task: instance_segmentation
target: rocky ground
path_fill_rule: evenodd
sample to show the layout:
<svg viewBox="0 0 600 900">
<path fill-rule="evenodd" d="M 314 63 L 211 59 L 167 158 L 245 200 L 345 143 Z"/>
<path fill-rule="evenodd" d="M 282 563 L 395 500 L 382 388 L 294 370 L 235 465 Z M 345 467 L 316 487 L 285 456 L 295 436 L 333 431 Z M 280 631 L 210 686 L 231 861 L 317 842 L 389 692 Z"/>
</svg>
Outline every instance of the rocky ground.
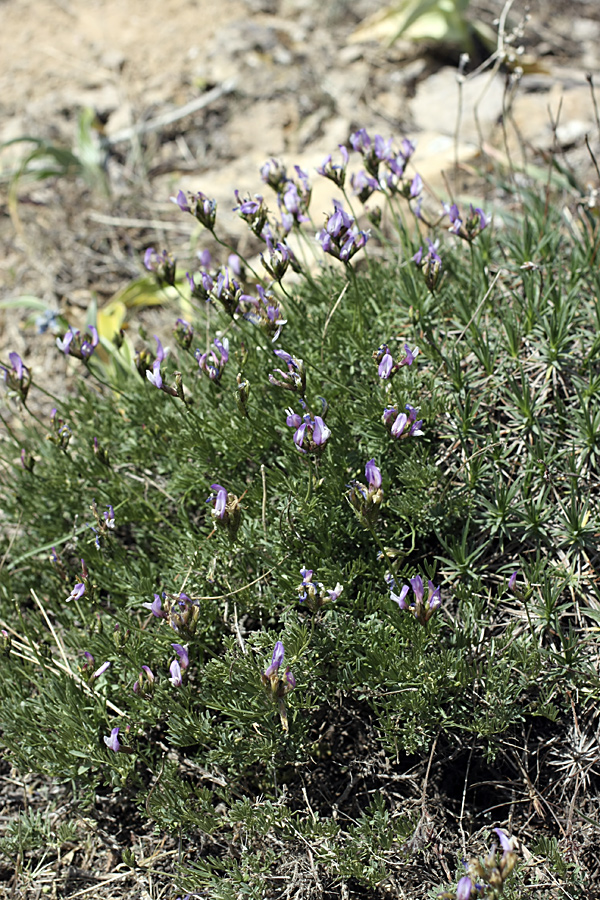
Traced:
<svg viewBox="0 0 600 900">
<path fill-rule="evenodd" d="M 101 308 L 142 271 L 142 251 L 149 245 L 178 249 L 192 238 L 190 226 L 168 199 L 178 188 L 200 190 L 218 199 L 225 227 L 235 242 L 242 235 L 235 218 L 233 190 L 260 191 L 259 166 L 272 155 L 311 171 L 358 127 L 418 142 L 415 166 L 426 183 L 432 204 L 495 165 L 536 161 L 542 174 L 550 151 L 585 187 L 599 182 L 585 138 L 598 157 L 600 136 L 587 73 L 600 80 L 600 8 L 596 0 L 533 0 L 523 38 L 522 77 L 517 84 L 509 66 L 468 78 L 464 85 L 462 117 L 458 126 L 457 50 L 401 41 L 389 49 L 376 42 L 357 42 L 351 37 L 362 20 L 381 6 L 378 0 L 220 0 L 219 4 L 206 0 L 0 0 L 0 177 L 0 358 L 14 349 L 56 383 L 62 380 L 66 363 L 57 356 L 52 334 L 37 335 L 18 299 L 32 295 L 79 325 L 93 297 Z M 178 854 L 174 843 L 152 835 L 134 807 L 117 809 L 101 797 L 94 811 L 78 809 L 60 788 L 15 772 L 6 764 L 0 776 L 0 826 L 5 835 L 18 810 L 51 809 L 55 825 L 65 816 L 77 821 L 77 837 L 57 849 L 18 860 L 20 875 L 5 858 L 0 874 L 0 897 L 171 898 L 169 872 Z M 104 167 L 106 181 L 93 187 L 71 173 L 37 180 L 13 177 L 31 144 L 7 143 L 28 135 L 59 147 L 75 147 L 79 112 L 87 107 L 97 113 L 91 151 Z M 497 0 L 475 0 L 469 15 L 492 29 L 503 8 Z M 313 214 L 317 220 L 329 205 L 327 182 L 314 189 Z M 133 849 L 141 865 L 134 871 L 122 863 L 122 848 Z M 513 23 L 523 17 L 524 3 L 516 0 L 511 15 Z M 155 328 L 163 312 L 144 312 Z M 486 187 L 488 205 L 498 200 Z M 470 181 L 484 189 L 484 179 Z"/>
</svg>

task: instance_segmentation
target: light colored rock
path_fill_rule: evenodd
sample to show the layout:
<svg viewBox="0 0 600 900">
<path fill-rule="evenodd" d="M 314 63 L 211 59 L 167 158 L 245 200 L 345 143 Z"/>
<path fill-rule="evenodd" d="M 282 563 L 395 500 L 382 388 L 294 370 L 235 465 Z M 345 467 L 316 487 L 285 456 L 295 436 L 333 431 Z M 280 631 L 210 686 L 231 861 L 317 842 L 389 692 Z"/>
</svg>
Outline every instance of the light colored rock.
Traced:
<svg viewBox="0 0 600 900">
<path fill-rule="evenodd" d="M 437 130 L 439 134 L 453 136 L 456 130 L 459 107 L 459 88 L 456 70 L 450 67 L 446 66 L 419 84 L 416 94 L 410 105 L 413 120 L 419 131 Z M 479 144 L 480 136 L 476 119 L 477 115 L 484 141 L 491 134 L 502 112 L 504 92 L 504 83 L 502 78 L 484 73 L 476 78 L 464 80 L 462 90 L 462 115 L 460 121 L 459 138 L 461 142 Z"/>
</svg>

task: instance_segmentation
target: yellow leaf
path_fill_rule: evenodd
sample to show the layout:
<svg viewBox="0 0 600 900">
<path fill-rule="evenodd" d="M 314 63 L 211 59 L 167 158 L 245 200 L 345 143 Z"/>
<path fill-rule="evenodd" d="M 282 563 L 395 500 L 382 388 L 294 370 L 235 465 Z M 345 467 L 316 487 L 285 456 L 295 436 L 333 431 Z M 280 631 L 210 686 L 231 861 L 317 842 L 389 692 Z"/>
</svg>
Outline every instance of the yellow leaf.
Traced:
<svg viewBox="0 0 600 900">
<path fill-rule="evenodd" d="M 100 338 L 104 338 L 108 341 L 112 341 L 113 337 L 117 334 L 122 327 L 126 316 L 127 310 L 125 304 L 119 300 L 113 299 L 104 307 L 97 311 L 96 320 L 96 325 Z"/>
</svg>

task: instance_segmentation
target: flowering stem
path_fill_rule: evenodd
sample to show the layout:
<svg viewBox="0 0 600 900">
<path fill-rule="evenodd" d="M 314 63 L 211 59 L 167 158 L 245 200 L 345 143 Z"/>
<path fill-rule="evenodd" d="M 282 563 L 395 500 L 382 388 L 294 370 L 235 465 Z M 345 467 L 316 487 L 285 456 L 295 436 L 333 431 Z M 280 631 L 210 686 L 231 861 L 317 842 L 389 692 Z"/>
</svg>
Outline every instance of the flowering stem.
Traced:
<svg viewBox="0 0 600 900">
<path fill-rule="evenodd" d="M 396 580 L 399 580 L 398 572 L 395 561 L 391 556 L 389 556 L 372 523 L 368 523 L 367 526 L 376 543 L 379 548 L 382 555 L 382 561 L 386 570 L 388 563 Z"/>
</svg>

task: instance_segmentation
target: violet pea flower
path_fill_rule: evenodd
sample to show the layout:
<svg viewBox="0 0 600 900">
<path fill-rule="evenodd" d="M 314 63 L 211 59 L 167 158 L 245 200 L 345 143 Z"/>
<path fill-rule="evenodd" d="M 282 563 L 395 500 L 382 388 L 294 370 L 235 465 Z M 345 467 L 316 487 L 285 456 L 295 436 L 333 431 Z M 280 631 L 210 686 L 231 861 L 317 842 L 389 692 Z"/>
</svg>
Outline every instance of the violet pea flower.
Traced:
<svg viewBox="0 0 600 900">
<path fill-rule="evenodd" d="M 156 592 L 154 595 L 154 600 L 151 604 L 147 602 L 142 605 L 151 611 L 154 616 L 158 618 L 165 618 L 166 616 L 162 609 L 162 604 L 161 597 Z"/>
<path fill-rule="evenodd" d="M 156 359 L 152 366 L 152 372 L 146 369 L 146 376 L 149 382 L 154 385 L 157 389 L 161 389 L 163 384 L 162 377 L 160 371 L 160 367 L 161 363 L 159 359 Z"/>
<path fill-rule="evenodd" d="M 458 882 L 456 894 L 456 900 L 468 900 L 471 896 L 473 885 L 471 878 L 467 875 L 465 875 Z"/>
<path fill-rule="evenodd" d="M 378 370 L 378 374 L 380 378 L 384 379 L 388 379 L 392 370 L 393 366 L 393 358 L 390 352 L 388 347 L 386 346 L 385 352 L 379 364 Z"/>
<path fill-rule="evenodd" d="M 216 483 L 211 485 L 211 490 L 216 491 L 215 505 L 212 513 L 216 518 L 223 519 L 225 514 L 227 502 L 228 494 L 227 490 L 222 486 Z"/>
<path fill-rule="evenodd" d="M 283 662 L 285 654 L 284 646 L 281 641 L 277 641 L 275 644 L 270 665 L 265 671 L 264 676 L 268 679 L 277 673 L 279 668 Z"/>
<path fill-rule="evenodd" d="M 9 352 L 9 359 L 17 380 L 22 382 L 24 373 L 25 368 L 22 360 L 18 353 L 14 352 Z"/>
<path fill-rule="evenodd" d="M 185 671 L 189 666 L 189 657 L 187 648 L 186 648 L 179 644 L 173 643 L 171 645 L 179 657 L 179 663 L 182 671 Z"/>
<path fill-rule="evenodd" d="M 70 351 L 70 346 L 72 342 L 75 335 L 73 331 L 69 329 L 65 334 L 62 339 L 58 337 L 56 339 L 56 345 L 58 349 L 62 351 L 65 355 L 69 355 Z"/>
<path fill-rule="evenodd" d="M 370 459 L 365 466 L 365 475 L 370 492 L 377 490 L 382 487 L 382 477 L 381 472 L 375 462 L 374 458 Z"/>
<path fill-rule="evenodd" d="M 422 579 L 418 574 L 409 580 L 414 593 L 416 599 L 418 603 L 422 603 L 424 595 L 424 587 Z"/>
<path fill-rule="evenodd" d="M 170 665 L 170 679 L 169 679 L 174 687 L 180 687 L 182 684 L 182 673 L 180 665 L 177 660 L 173 660 Z"/>
<path fill-rule="evenodd" d="M 338 582 L 333 590 L 329 589 L 326 592 L 329 596 L 330 601 L 335 601 L 341 594 L 343 590 L 343 586 Z"/>
<path fill-rule="evenodd" d="M 392 590 L 390 590 L 390 595 L 391 599 L 399 605 L 400 609 L 404 610 L 408 608 L 408 604 L 405 599 L 410 589 L 408 585 L 404 585 L 401 590 L 399 596 Z"/>
<path fill-rule="evenodd" d="M 110 736 L 104 736 L 103 739 L 106 746 L 114 752 L 118 752 L 120 748 L 120 743 L 118 739 L 119 727 L 116 727 L 112 729 Z"/>
<path fill-rule="evenodd" d="M 111 665 L 111 661 L 107 661 L 101 665 L 93 674 L 93 677 L 96 678 L 100 677 Z"/>
<path fill-rule="evenodd" d="M 320 446 L 324 445 L 331 435 L 331 431 L 320 416 L 315 416 L 315 423 L 313 429 L 312 439 L 315 445 Z"/>
<path fill-rule="evenodd" d="M 69 602 L 72 600 L 78 600 L 84 595 L 85 591 L 85 583 L 77 583 L 73 589 L 70 595 L 67 597 L 65 602 Z"/>
</svg>

